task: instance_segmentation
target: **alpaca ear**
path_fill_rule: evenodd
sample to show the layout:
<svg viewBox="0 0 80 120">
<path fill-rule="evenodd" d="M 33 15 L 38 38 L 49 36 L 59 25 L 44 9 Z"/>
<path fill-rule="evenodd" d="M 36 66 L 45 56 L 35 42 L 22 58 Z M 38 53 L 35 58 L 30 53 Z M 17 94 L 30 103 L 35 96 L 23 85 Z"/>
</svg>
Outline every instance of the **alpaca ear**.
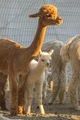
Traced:
<svg viewBox="0 0 80 120">
<path fill-rule="evenodd" d="M 42 53 L 41 49 L 40 48 L 39 55 L 40 58 Z"/>
<path fill-rule="evenodd" d="M 41 49 L 40 48 L 39 55 L 43 54 L 42 53 Z"/>
<path fill-rule="evenodd" d="M 51 56 L 54 51 L 53 49 L 49 51 L 49 53 Z"/>
<path fill-rule="evenodd" d="M 36 13 L 34 14 L 28 16 L 34 18 L 36 17 L 39 17 L 41 15 L 38 13 Z"/>
</svg>

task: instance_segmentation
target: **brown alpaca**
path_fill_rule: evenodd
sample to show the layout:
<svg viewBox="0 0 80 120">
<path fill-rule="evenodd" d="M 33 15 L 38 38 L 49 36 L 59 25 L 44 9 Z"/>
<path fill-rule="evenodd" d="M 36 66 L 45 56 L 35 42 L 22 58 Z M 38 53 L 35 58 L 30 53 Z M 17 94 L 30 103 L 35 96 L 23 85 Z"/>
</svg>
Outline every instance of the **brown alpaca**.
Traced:
<svg viewBox="0 0 80 120">
<path fill-rule="evenodd" d="M 46 26 L 51 25 L 60 25 L 62 23 L 62 19 L 57 15 L 57 8 L 55 6 L 51 5 L 43 5 L 40 9 L 38 13 L 29 16 L 32 17 L 39 17 L 38 22 L 38 27 L 34 38 L 32 43 L 28 48 L 24 48 L 23 46 L 18 43 L 13 41 L 6 38 L 1 38 L 0 41 L 0 71 L 6 74 L 9 74 L 10 86 L 11 95 L 10 98 L 11 98 L 10 103 L 10 114 L 12 115 L 16 115 L 18 111 L 17 110 L 19 104 L 19 109 L 21 114 L 22 112 L 22 104 L 21 102 L 23 97 L 22 95 L 24 88 L 24 84 L 26 75 L 28 74 L 29 68 L 29 64 L 31 60 L 35 58 L 38 54 L 40 50 L 41 49 L 45 34 L 46 30 Z M 18 75 L 20 76 L 18 85 L 17 83 L 16 76 Z M 19 93 L 19 98 L 18 96 L 18 91 Z M 19 99 L 19 102 L 18 100 Z"/>
</svg>

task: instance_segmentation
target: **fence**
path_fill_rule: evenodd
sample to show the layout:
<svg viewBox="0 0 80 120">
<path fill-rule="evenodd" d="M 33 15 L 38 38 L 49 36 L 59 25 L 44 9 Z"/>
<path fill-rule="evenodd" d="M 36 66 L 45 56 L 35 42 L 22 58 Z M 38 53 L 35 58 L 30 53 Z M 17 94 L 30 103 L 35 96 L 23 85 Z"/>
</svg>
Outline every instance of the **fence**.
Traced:
<svg viewBox="0 0 80 120">
<path fill-rule="evenodd" d="M 31 43 L 35 34 L 37 26 L 37 18 L 33 19 L 29 18 L 28 15 L 34 13 L 44 4 L 53 4 L 58 8 L 59 14 L 63 19 L 63 24 L 61 26 L 57 27 L 51 27 L 53 26 L 48 27 L 46 34 L 45 39 L 44 41 L 48 41 L 56 39 L 63 41 L 63 42 L 75 35 L 80 33 L 80 0 L 0 0 L 0 37 L 6 37 L 14 40 L 25 46 L 29 46 Z"/>
</svg>

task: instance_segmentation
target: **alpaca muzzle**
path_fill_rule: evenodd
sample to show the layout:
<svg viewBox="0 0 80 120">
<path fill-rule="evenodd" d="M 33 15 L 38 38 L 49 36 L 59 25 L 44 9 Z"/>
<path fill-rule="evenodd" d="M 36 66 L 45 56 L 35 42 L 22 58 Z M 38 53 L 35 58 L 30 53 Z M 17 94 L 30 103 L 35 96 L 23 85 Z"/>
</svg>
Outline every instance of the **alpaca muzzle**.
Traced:
<svg viewBox="0 0 80 120">
<path fill-rule="evenodd" d="M 50 65 L 49 61 L 47 64 L 48 68 Z"/>
</svg>

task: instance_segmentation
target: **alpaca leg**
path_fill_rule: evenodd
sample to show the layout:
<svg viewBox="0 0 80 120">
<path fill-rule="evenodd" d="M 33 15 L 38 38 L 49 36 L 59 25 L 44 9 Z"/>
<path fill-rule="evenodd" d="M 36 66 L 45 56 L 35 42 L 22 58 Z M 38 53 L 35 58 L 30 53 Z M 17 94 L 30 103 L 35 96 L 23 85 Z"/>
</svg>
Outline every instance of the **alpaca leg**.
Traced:
<svg viewBox="0 0 80 120">
<path fill-rule="evenodd" d="M 77 94 L 78 96 L 77 92 L 78 86 L 78 82 L 77 77 L 73 75 L 72 78 L 72 79 L 69 85 L 68 91 L 70 99 L 71 106 L 76 110 L 80 110 L 80 107 L 78 102 L 78 98 Z"/>
<path fill-rule="evenodd" d="M 47 94 L 48 84 L 47 80 L 45 80 L 43 86 L 43 99 L 46 99 Z"/>
<path fill-rule="evenodd" d="M 2 91 L 0 88 L 1 92 L 0 90 L 0 95 L 1 107 L 2 110 L 6 110 L 6 106 L 5 99 L 5 92 L 4 87 L 2 87 Z"/>
<path fill-rule="evenodd" d="M 0 73 L 0 100 L 1 108 L 2 110 L 6 110 L 6 106 L 5 95 L 5 85 L 7 81 L 7 75 L 5 75 L 2 73 Z"/>
<path fill-rule="evenodd" d="M 54 104 L 52 103 L 56 100 L 60 87 L 60 82 L 57 74 L 54 80 L 53 89 L 52 96 L 49 101 L 49 105 Z"/>
<path fill-rule="evenodd" d="M 49 82 L 49 87 L 52 92 L 53 89 L 53 84 L 54 84 L 52 80 L 50 81 Z"/>
<path fill-rule="evenodd" d="M 18 91 L 16 77 L 15 76 L 11 76 L 10 74 L 9 78 L 10 84 L 10 94 L 11 92 L 10 97 L 10 114 L 14 116 L 17 115 L 17 111 L 18 103 Z"/>
<path fill-rule="evenodd" d="M 38 103 L 40 111 L 41 114 L 45 114 L 45 113 L 42 102 L 42 93 L 43 85 L 37 84 L 36 85 L 36 90 Z"/>
<path fill-rule="evenodd" d="M 65 72 L 62 72 L 60 76 L 60 88 L 58 96 L 59 100 L 59 102 L 61 105 L 64 99 L 65 92 L 66 88 L 66 83 Z"/>
<path fill-rule="evenodd" d="M 32 98 L 33 94 L 32 96 L 33 92 L 33 85 L 29 84 L 27 84 L 27 90 L 26 88 L 27 92 L 27 110 L 26 115 L 30 115 L 31 111 Z"/>
<path fill-rule="evenodd" d="M 23 110 L 24 102 L 24 92 L 25 80 L 25 76 L 19 76 L 19 80 L 18 89 L 18 112 L 19 114 L 23 114 Z"/>
<path fill-rule="evenodd" d="M 64 99 L 65 91 L 65 85 L 61 85 L 60 88 L 58 96 L 59 100 L 59 102 L 61 105 Z"/>
<path fill-rule="evenodd" d="M 48 81 L 47 80 L 48 76 L 47 69 L 45 71 L 45 79 L 43 85 L 43 99 L 45 99 L 47 94 L 48 85 Z"/>
<path fill-rule="evenodd" d="M 26 85 L 24 93 L 24 113 L 26 113 L 28 104 L 28 94 L 29 94 L 27 90 L 27 85 Z M 26 83 L 25 82 L 25 84 L 26 84 Z"/>
</svg>

